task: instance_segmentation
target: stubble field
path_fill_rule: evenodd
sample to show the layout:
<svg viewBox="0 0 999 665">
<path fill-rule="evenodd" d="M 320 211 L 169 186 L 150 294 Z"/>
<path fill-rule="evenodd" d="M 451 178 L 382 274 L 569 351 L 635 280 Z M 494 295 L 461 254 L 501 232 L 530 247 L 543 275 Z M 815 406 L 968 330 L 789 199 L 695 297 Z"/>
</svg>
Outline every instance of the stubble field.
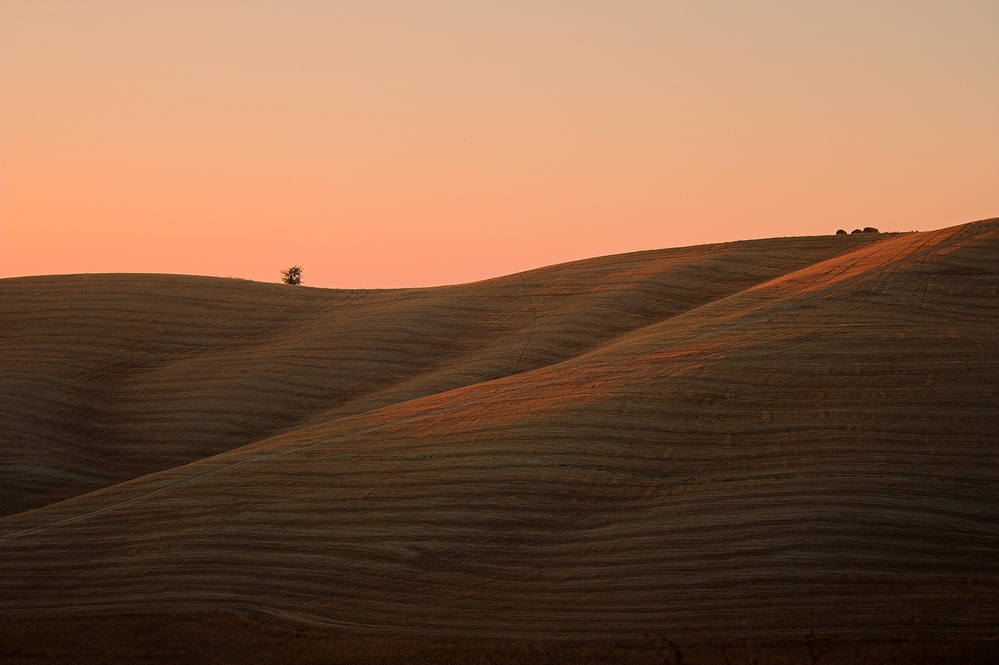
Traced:
<svg viewBox="0 0 999 665">
<path fill-rule="evenodd" d="M 10 662 L 200 661 L 217 662 L 307 662 L 673 662 L 667 638 L 684 650 L 684 662 L 992 662 L 999 650 L 999 219 L 931 232 L 771 239 L 609 256 L 454 287 L 360 291 L 316 289 L 215 278 L 156 275 L 82 275 L 0 279 L 0 626 L 5 637 L 0 658 Z"/>
</svg>

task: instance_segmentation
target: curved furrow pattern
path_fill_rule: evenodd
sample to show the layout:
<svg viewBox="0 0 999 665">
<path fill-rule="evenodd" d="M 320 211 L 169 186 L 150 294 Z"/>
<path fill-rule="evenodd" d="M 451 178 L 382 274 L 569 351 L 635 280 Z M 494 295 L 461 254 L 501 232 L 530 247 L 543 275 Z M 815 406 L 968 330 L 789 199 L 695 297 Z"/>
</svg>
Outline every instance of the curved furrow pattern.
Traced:
<svg viewBox="0 0 999 665">
<path fill-rule="evenodd" d="M 159 275 L 77 275 L 0 280 L 0 438 L 0 484 L 4 485 L 0 514 L 11 514 L 238 447 L 290 430 L 562 362 L 628 332 L 674 316 L 804 266 L 880 241 L 876 235 L 850 238 L 802 238 L 653 251 L 583 261 L 469 285 L 429 289 L 346 291 L 299 288 L 237 280 Z"/>
<path fill-rule="evenodd" d="M 993 636 L 999 621 L 999 306 L 999 220 L 928 233 L 889 237 L 830 248 L 842 238 L 780 240 L 599 259 L 453 289 L 374 293 L 340 329 L 316 313 L 320 305 L 302 300 L 300 339 L 285 341 L 273 330 L 245 350 L 261 391 L 222 399 L 233 377 L 203 376 L 189 382 L 193 403 L 251 401 L 321 384 L 327 356 L 371 351 L 378 373 L 403 365 L 391 381 L 344 402 L 296 412 L 295 397 L 275 407 L 274 421 L 293 411 L 287 431 L 240 448 L 0 520 L 0 611 L 8 613 L 157 611 L 202 608 L 252 610 L 359 631 L 514 638 L 620 638 L 648 630 L 682 638 L 776 640 L 810 633 L 890 639 L 916 631 L 926 638 Z M 208 366 L 236 373 L 238 352 L 222 348 L 130 374 L 133 389 L 158 383 L 179 390 Z M 219 411 L 178 416 L 163 396 L 142 407 L 180 435 L 176 417 L 209 424 Z M 408 358 L 419 349 L 429 354 L 426 329 L 447 320 L 442 356 Z M 732 287 L 712 286 L 707 277 L 718 262 Z M 466 329 L 445 314 L 457 310 L 477 322 Z M 136 392 L 113 415 L 126 420 Z M 482 344 L 464 337 L 462 331 L 485 331 Z M 749 270 L 754 254 L 767 269 Z M 376 342 L 345 342 L 348 333 Z M 345 316 L 348 304 L 325 304 Z"/>
</svg>

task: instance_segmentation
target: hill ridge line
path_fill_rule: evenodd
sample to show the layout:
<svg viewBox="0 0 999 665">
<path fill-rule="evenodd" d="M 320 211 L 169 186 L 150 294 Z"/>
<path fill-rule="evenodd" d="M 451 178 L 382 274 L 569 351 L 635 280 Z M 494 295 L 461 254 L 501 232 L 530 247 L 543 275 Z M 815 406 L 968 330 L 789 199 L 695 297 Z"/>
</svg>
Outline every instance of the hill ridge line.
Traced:
<svg viewBox="0 0 999 665">
<path fill-rule="evenodd" d="M 360 436 L 407 424 L 493 399 L 520 386 L 512 385 L 498 391 L 456 402 L 450 402 L 431 409 L 393 420 L 387 420 L 371 425 L 331 436 L 318 438 L 302 444 L 232 462 L 208 471 L 179 479 L 165 486 L 134 497 L 109 504 L 85 513 L 56 520 L 46 524 L 0 535 L 1 542 L 84 520 L 156 497 L 192 483 L 242 467 L 275 458 L 290 455 L 310 448 Z M 259 446 L 304 430 L 292 430 L 227 451 L 178 466 L 154 472 L 30 510 L 0 518 L 0 523 L 38 511 L 43 511 L 61 504 L 79 501 L 132 484 L 136 484 L 158 475 L 174 473 L 188 467 L 208 462 L 215 458 L 222 458 L 243 452 L 249 452 L 248 448 Z M 388 405 L 375 410 L 304 428 L 306 430 L 355 418 L 368 418 L 380 412 L 404 406 L 405 402 Z M 479 384 L 473 384 L 439 394 L 425 396 L 412 401 L 438 397 L 443 394 L 459 391 Z M 337 455 L 343 459 L 364 457 L 368 454 L 352 453 L 342 453 Z"/>
<path fill-rule="evenodd" d="M 471 388 L 573 363 L 582 362 L 670 322 L 682 323 L 707 309 L 720 306 L 727 301 L 736 301 L 747 294 L 792 282 L 796 277 L 807 276 L 820 265 L 829 264 L 829 270 L 810 277 L 812 283 L 822 282 L 831 272 L 838 269 L 838 274 L 851 271 L 843 262 L 852 259 L 851 266 L 863 258 L 882 253 L 886 244 L 912 246 L 919 243 L 919 248 L 906 252 L 903 259 L 893 255 L 890 261 L 892 272 L 902 263 L 941 249 L 937 244 L 952 245 L 962 237 L 977 236 L 999 222 L 994 219 L 958 225 L 934 231 L 881 236 L 873 242 L 811 263 L 677 312 L 672 312 L 638 326 L 617 332 L 612 336 L 561 358 L 535 366 L 522 372 L 517 371 L 530 346 L 538 324 L 538 307 L 526 282 L 526 274 L 581 263 L 601 262 L 609 257 L 600 257 L 535 269 L 497 278 L 491 281 L 517 280 L 531 305 L 532 323 L 512 371 L 501 375 L 429 392 L 356 411 L 343 413 L 351 405 L 402 389 L 407 385 L 419 387 L 429 378 L 447 370 L 453 365 L 446 361 L 381 388 L 360 394 L 332 409 L 322 408 L 299 415 L 295 421 L 236 447 L 208 454 L 154 471 L 154 473 L 178 469 L 195 462 L 260 444 L 281 437 L 308 431 L 315 427 L 325 427 L 342 419 L 365 414 L 375 414 L 388 407 L 412 404 L 428 398 L 444 398 L 454 391 Z M 278 335 L 287 334 L 284 327 L 264 329 L 255 337 L 243 336 L 239 348 L 194 348 L 177 359 L 167 358 L 161 362 L 146 363 L 141 371 L 121 378 L 119 386 L 139 381 L 142 376 L 167 368 L 197 362 L 202 359 L 224 355 L 245 353 L 249 349 L 260 349 L 282 344 Z M 323 318 L 343 306 L 341 301 L 317 301 L 295 318 L 299 329 L 322 325 Z M 829 285 L 804 301 L 785 303 L 784 311 L 803 306 L 821 297 L 831 288 L 840 288 L 866 278 L 875 273 L 883 274 L 887 264 L 880 263 L 865 270 L 858 271 L 845 281 L 841 278 L 834 279 Z M 740 318 L 744 320 L 753 311 L 767 309 L 772 313 L 778 299 L 766 298 L 757 306 L 741 311 Z M 145 477 L 148 473 L 91 489 L 76 497 Z M 15 515 L 73 498 L 67 497 L 11 514 Z M 619 256 L 655 254 L 664 250 L 647 250 Z M 686 332 L 685 337 L 691 340 L 701 332 L 693 329 Z M 722 243 L 711 247 L 719 248 L 725 245 L 738 245 L 743 243 Z M 431 290 L 461 289 L 457 287 L 435 287 Z M 776 294 L 780 300 L 786 300 L 789 294 Z M 87 380 L 91 384 L 100 377 L 94 375 Z M 106 376 L 114 372 L 106 370 L 98 376 Z M 792 289 L 797 292 L 804 287 L 798 286 Z M 416 294 L 427 290 L 410 290 Z"/>
<path fill-rule="evenodd" d="M 87 487 L 95 469 L 118 482 L 0 518 L 0 611 L 14 617 L 144 614 L 215 608 L 340 627 L 345 634 L 368 632 L 504 639 L 617 639 L 648 631 L 687 644 L 702 639 L 766 641 L 811 634 L 830 639 L 966 636 L 994 638 L 999 612 L 999 576 L 992 557 L 999 543 L 999 457 L 996 402 L 999 397 L 999 219 L 915 235 L 824 236 L 600 259 L 477 286 L 351 298 L 346 309 L 295 328 L 287 348 L 236 351 L 155 373 L 119 390 L 112 375 L 83 391 L 78 383 L 110 360 L 169 355 L 171 348 L 223 348 L 239 332 L 281 329 L 288 317 L 345 302 L 344 296 L 201 281 L 50 279 L 0 287 L 0 396 L 0 478 L 10 478 L 9 507 Z M 391 391 L 304 426 L 299 419 L 391 383 Z M 41 428 L 37 419 L 64 395 L 67 403 Z"/>
<path fill-rule="evenodd" d="M 887 242 L 898 241 L 909 236 L 926 236 L 921 239 L 924 246 L 930 243 L 935 235 L 970 225 L 968 224 L 935 231 L 880 238 L 875 242 L 832 257 L 826 258 L 709 301 L 701 303 L 677 313 L 670 314 L 635 328 L 628 329 L 570 356 L 520 372 L 512 371 L 508 374 L 481 381 L 462 385 L 379 406 L 372 409 L 338 416 L 317 422 L 308 422 L 316 418 L 316 413 L 306 414 L 294 424 L 232 449 L 210 454 L 172 467 L 161 469 L 94 489 L 90 491 L 0 518 L 0 522 L 13 517 L 116 488 L 160 474 L 174 472 L 188 466 L 216 458 L 238 453 L 285 437 L 303 434 L 318 428 L 324 428 L 358 417 L 379 418 L 378 414 L 395 407 L 406 408 L 425 400 L 447 399 L 447 395 L 521 377 L 529 381 L 529 376 L 535 373 L 549 371 L 578 362 L 584 362 L 588 356 L 599 354 L 649 330 L 668 322 L 696 316 L 699 311 L 742 296 L 747 293 L 785 282 L 800 274 L 805 274 L 824 263 L 835 265 L 850 257 L 869 255 Z M 143 373 L 156 371 L 165 367 L 192 362 L 206 356 L 244 351 L 251 348 L 265 348 L 279 342 L 275 337 L 287 333 L 282 329 L 263 331 L 266 341 L 249 342 L 238 349 L 193 349 L 182 358 L 165 361 L 126 378 L 125 382 L 137 380 Z M 533 336 L 533 329 L 537 323 L 537 308 L 524 277 L 532 270 L 494 279 L 514 278 L 519 277 L 535 315 L 534 323 L 515 367 L 520 364 Z M 496 392 L 468 402 L 459 402 L 434 408 L 424 413 L 405 418 L 402 422 L 411 422 L 423 417 L 431 417 L 442 410 L 446 411 L 464 404 L 471 404 L 496 397 Z M 299 316 L 300 327 L 308 325 L 305 321 L 311 319 L 321 323 L 321 317 L 336 309 L 336 305 L 331 307 L 317 304 L 315 310 Z M 417 383 L 425 377 L 425 373 L 411 376 L 400 382 L 371 393 L 357 396 L 357 401 L 408 383 Z M 338 435 L 331 440 L 337 440 L 383 429 L 379 425 Z M 830 288 L 844 286 L 864 278 L 876 270 L 872 269 L 856 274 L 847 282 L 842 284 L 837 281 Z M 768 299 L 753 309 L 769 309 L 788 296 L 782 296 L 777 299 Z M 232 464 L 230 468 L 236 468 L 252 462 L 245 460 Z M 594 366 L 599 367 L 615 362 L 614 360 L 599 361 Z M 498 390 L 500 394 L 519 387 L 512 385 Z M 254 461 L 263 461 L 274 456 L 270 454 L 255 459 Z M 687 337 L 692 339 L 698 335 L 699 331 L 690 331 Z M 198 476 L 177 485 L 181 486 L 202 477 Z M 321 438 L 308 445 L 320 444 L 326 438 Z M 151 498 L 161 493 L 157 490 L 146 498 Z M 204 476 L 208 477 L 220 473 L 221 469 Z M 98 514 L 105 511 L 99 510 L 87 515 Z M 120 506 L 130 505 L 134 501 L 128 501 Z M 820 297 L 824 294 L 817 294 L 809 300 Z M 1 541 L 14 535 L 0 537 Z M 67 518 L 69 524 L 77 520 Z M 28 529 L 22 535 L 34 532 Z M 428 373 L 438 370 L 435 366 Z M 388 420 L 385 426 L 393 422 Z M 544 270 L 548 267 L 534 270 Z"/>
<path fill-rule="evenodd" d="M 532 340 L 537 324 L 537 306 L 525 280 L 523 285 L 525 294 L 529 297 L 534 315 L 534 322 L 513 370 L 506 374 L 481 381 L 462 385 L 377 407 L 369 411 L 351 412 L 341 417 L 348 417 L 365 413 L 372 413 L 384 408 L 430 397 L 444 395 L 450 392 L 551 368 L 575 361 L 614 345 L 623 339 L 672 320 L 681 318 L 718 303 L 806 270 L 820 263 L 838 260 L 865 248 L 859 248 L 850 252 L 819 260 L 814 263 L 757 283 L 747 287 L 692 306 L 679 312 L 671 313 L 633 328 L 624 330 L 566 357 L 522 371 L 517 370 Z M 418 383 L 434 372 L 439 371 L 441 367 L 435 367 L 425 373 L 409 376 L 399 382 L 359 396 L 356 400 L 331 410 L 327 409 L 303 417 L 299 423 L 307 427 L 331 421 L 314 422 L 321 414 L 339 411 L 354 401 L 358 401 L 395 390 L 405 385 Z M 525 275 L 555 267 L 588 261 L 596 259 L 585 259 L 580 261 L 543 267 L 492 279 L 498 280 L 519 276 L 523 281 Z M 298 426 L 294 426 L 275 434 L 275 436 L 298 430 Z M 644 250 L 640 252 L 630 252 L 619 256 L 628 256 L 658 250 Z M 886 242 L 890 238 L 880 238 L 877 243 L 865 247 L 870 247 Z M 709 246 L 724 245 L 730 243 L 717 243 Z M 251 442 L 245 445 L 255 445 Z"/>
<path fill-rule="evenodd" d="M 876 242 L 830 258 L 824 259 L 721 297 L 623 332 L 579 353 L 557 361 L 527 370 L 383 405 L 370 410 L 348 414 L 319 422 L 294 425 L 238 447 L 145 474 L 25 511 L 0 518 L 0 523 L 15 517 L 67 502 L 72 502 L 144 481 L 161 474 L 168 474 L 218 458 L 247 453 L 248 449 L 267 445 L 281 439 L 348 422 L 356 418 L 379 418 L 379 414 L 399 409 L 413 408 L 418 402 L 446 399 L 448 395 L 496 384 L 498 389 L 481 396 L 444 404 L 396 420 L 390 419 L 379 423 L 327 437 L 320 437 L 307 443 L 233 462 L 210 471 L 180 479 L 165 487 L 76 516 L 0 536 L 0 542 L 62 525 L 76 522 L 149 499 L 191 483 L 248 465 L 307 449 L 314 446 L 380 431 L 386 428 L 409 423 L 496 398 L 503 394 L 531 386 L 530 376 L 547 372 L 582 361 L 645 331 L 673 320 L 695 315 L 700 310 L 769 286 L 782 283 L 800 274 L 805 274 L 823 263 L 836 264 L 856 255 L 865 256 L 872 253 L 886 242 L 897 241 L 900 237 L 885 237 Z M 873 268 L 855 275 L 846 282 L 837 281 L 827 288 L 840 288 L 867 277 L 874 272 Z M 949 229 L 905 235 L 928 236 L 921 239 L 924 247 L 932 241 L 934 235 L 969 225 L 960 225 Z M 787 294 L 775 299 L 768 299 L 753 310 L 768 309 L 787 299 Z M 586 364 L 590 369 L 610 365 L 621 360 L 610 359 Z M 561 377 L 553 377 L 532 385 L 539 386 L 561 382 Z M 911 260 L 919 255 L 911 252 L 903 260 Z M 309 314 L 310 318 L 321 316 L 326 311 Z M 408 377 L 407 381 L 418 381 L 421 376 Z M 699 333 L 693 330 L 688 337 L 696 337 Z M 824 291 L 809 300 L 825 296 Z M 524 292 L 531 298 L 525 281 Z M 515 273 L 522 281 L 525 273 Z M 512 381 L 516 382 L 506 386 L 499 385 Z M 921 249 L 920 255 L 930 251 Z M 797 288 L 792 293 L 801 293 Z"/>
</svg>

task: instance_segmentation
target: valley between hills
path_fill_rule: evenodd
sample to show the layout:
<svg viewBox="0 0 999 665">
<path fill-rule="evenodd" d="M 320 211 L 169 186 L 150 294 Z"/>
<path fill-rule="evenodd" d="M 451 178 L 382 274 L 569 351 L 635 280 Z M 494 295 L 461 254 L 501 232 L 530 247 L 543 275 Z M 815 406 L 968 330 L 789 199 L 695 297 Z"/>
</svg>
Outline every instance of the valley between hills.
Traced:
<svg viewBox="0 0 999 665">
<path fill-rule="evenodd" d="M 464 285 L 390 290 L 336 290 L 208 277 L 143 274 L 94 274 L 0 279 L 0 626 L 6 626 L 5 662 L 56 662 L 36 647 L 70 625 L 167 617 L 216 627 L 233 617 L 272 630 L 323 631 L 340 639 L 441 640 L 449 644 L 565 644 L 574 662 L 586 662 L 586 644 L 646 643 L 661 662 L 668 643 L 789 645 L 808 663 L 813 643 L 975 645 L 984 663 L 999 651 L 999 218 L 928 232 L 782 238 L 649 251 L 590 259 Z"/>
</svg>

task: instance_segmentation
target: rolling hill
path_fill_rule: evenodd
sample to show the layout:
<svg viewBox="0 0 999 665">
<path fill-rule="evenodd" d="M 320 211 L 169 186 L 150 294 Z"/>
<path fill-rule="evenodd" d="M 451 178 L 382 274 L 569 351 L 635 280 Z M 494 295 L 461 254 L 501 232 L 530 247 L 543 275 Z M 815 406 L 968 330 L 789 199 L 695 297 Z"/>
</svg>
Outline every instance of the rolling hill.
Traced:
<svg viewBox="0 0 999 665">
<path fill-rule="evenodd" d="M 995 639 L 999 610 L 999 219 L 928 232 L 770 239 L 608 256 L 460 286 L 362 291 L 316 289 L 215 278 L 156 275 L 76 275 L 0 279 L 0 482 L 0 616 L 46 616 L 232 610 L 357 634 L 515 640 L 626 639 L 647 631 L 685 640 L 799 640 L 808 634 L 871 639 Z"/>
</svg>

